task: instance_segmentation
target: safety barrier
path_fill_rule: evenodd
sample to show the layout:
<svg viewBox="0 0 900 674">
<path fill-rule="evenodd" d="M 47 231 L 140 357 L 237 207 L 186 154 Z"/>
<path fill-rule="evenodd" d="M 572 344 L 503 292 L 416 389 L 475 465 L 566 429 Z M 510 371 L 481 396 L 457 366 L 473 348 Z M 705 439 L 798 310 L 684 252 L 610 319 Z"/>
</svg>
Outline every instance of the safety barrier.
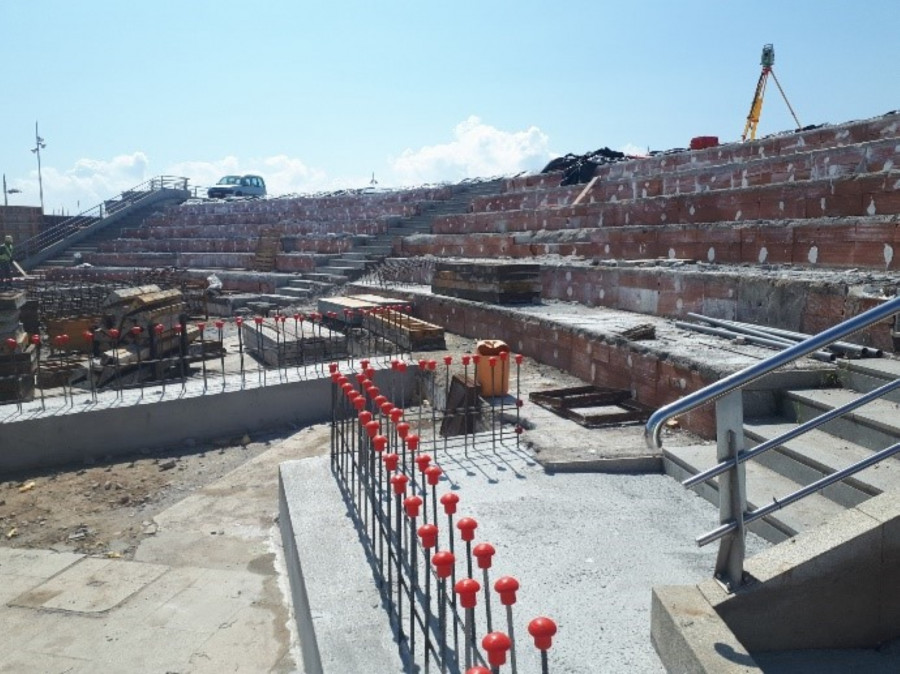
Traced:
<svg viewBox="0 0 900 674">
<path fill-rule="evenodd" d="M 486 359 L 492 375 L 510 362 L 515 364 L 515 418 L 506 416 L 504 395 L 491 399 L 464 400 L 463 406 L 448 406 L 453 356 L 444 356 L 442 369 L 435 359 L 414 364 L 394 359 L 390 366 L 401 373 L 415 366 L 420 405 L 414 410 L 402 407 L 407 397 L 400 376 L 390 391 L 381 391 L 374 383 L 375 369 L 362 359 L 357 370 L 341 373 L 339 363 L 329 364 L 332 386 L 331 466 L 371 560 L 372 567 L 406 670 L 459 674 L 499 673 L 509 658 L 511 673 L 517 672 L 514 608 L 520 583 L 513 576 L 502 576 L 491 585 L 490 575 L 496 550 L 489 542 L 474 543 L 479 524 L 472 516 L 455 519 L 462 499 L 451 489 L 439 495 L 439 488 L 453 483 L 440 462 L 461 449 L 466 457 L 479 446 L 496 453 L 507 444 L 517 450 L 522 432 L 520 386 L 521 355 L 502 354 Z M 529 622 L 527 629 L 541 655 L 542 673 L 549 674 L 548 651 L 558 627 L 550 618 L 540 617 Z M 439 424 L 446 431 L 448 419 L 462 429 L 462 446 L 455 434 L 451 443 L 448 432 L 437 433 Z M 468 382 L 468 365 L 478 366 L 481 356 L 462 356 L 464 382 Z M 437 388 L 440 378 L 444 385 L 443 403 L 438 417 Z M 479 430 L 468 423 L 477 416 L 491 428 Z M 485 613 L 476 620 L 480 600 Z M 425 413 L 424 400 L 430 401 L 430 413 Z M 479 625 L 484 627 L 479 643 Z"/>
</svg>

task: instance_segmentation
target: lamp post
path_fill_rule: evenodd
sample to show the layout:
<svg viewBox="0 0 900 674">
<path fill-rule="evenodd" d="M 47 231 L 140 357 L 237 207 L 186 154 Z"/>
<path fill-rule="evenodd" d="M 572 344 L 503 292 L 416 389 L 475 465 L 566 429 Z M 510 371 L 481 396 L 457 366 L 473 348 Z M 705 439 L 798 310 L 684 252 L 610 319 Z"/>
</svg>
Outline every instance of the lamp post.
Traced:
<svg viewBox="0 0 900 674">
<path fill-rule="evenodd" d="M 13 194 L 20 193 L 21 190 L 14 188 L 7 188 L 6 176 L 3 173 L 2 180 L 2 185 L 4 200 L 4 207 L 8 206 L 8 195 Z"/>
<path fill-rule="evenodd" d="M 35 129 L 36 146 L 31 150 L 37 157 L 39 184 L 40 201 L 43 214 L 44 204 L 42 182 L 41 162 L 40 151 L 46 147 L 43 138 L 39 137 L 38 127 L 38 123 L 36 120 Z"/>
</svg>

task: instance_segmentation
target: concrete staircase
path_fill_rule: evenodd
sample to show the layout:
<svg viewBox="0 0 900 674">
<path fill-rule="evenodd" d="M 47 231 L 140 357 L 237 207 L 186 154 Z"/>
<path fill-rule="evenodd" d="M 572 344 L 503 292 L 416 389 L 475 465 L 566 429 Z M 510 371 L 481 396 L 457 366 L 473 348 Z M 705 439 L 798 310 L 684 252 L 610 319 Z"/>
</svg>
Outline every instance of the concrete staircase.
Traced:
<svg viewBox="0 0 900 674">
<path fill-rule="evenodd" d="M 753 508 L 769 503 L 900 440 L 900 394 L 895 393 L 869 404 L 745 463 L 748 507 Z M 830 379 L 831 388 L 802 388 L 768 391 L 769 404 L 758 405 L 759 391 L 751 393 L 758 401 L 750 405 L 745 394 L 745 447 L 750 448 L 793 427 L 900 377 L 900 360 L 879 358 L 842 361 Z M 900 462 L 889 459 L 751 524 L 749 529 L 774 544 L 831 521 L 843 511 L 879 494 L 900 489 Z M 680 481 L 716 464 L 716 446 L 711 444 L 664 448 L 664 462 L 666 473 Z M 707 500 L 718 504 L 717 478 L 694 488 Z"/>
<path fill-rule="evenodd" d="M 431 232 L 432 222 L 437 217 L 468 212 L 472 201 L 475 197 L 500 193 L 505 183 L 501 180 L 465 184 L 455 187 L 452 195 L 447 200 L 425 202 L 417 215 L 392 219 L 388 224 L 387 232 L 380 235 L 366 235 L 355 237 L 353 249 L 333 258 L 325 265 L 318 267 L 316 273 L 303 273 L 300 280 L 292 281 L 287 287 L 279 289 L 279 293 L 304 299 L 324 294 L 330 289 L 357 279 L 371 270 L 392 253 L 396 239 L 418 234 Z"/>
</svg>

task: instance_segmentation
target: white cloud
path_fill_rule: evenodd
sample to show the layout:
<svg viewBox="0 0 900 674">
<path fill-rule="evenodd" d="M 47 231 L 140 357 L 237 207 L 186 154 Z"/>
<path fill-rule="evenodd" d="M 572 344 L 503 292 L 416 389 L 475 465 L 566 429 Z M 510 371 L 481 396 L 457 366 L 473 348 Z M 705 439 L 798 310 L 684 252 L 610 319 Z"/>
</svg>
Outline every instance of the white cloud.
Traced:
<svg viewBox="0 0 900 674">
<path fill-rule="evenodd" d="M 53 166 L 44 166 L 41 172 L 45 207 L 48 213 L 64 213 L 72 214 L 88 209 L 121 192 L 137 185 L 152 177 L 148 174 L 149 160 L 144 153 L 139 151 L 126 155 L 119 155 L 107 161 L 87 158 L 78 160 L 70 169 L 60 170 Z M 8 187 L 22 190 L 21 194 L 16 195 L 15 204 L 40 205 L 40 187 L 36 168 L 24 179 L 12 181 Z"/>
<path fill-rule="evenodd" d="M 299 158 L 283 155 L 245 159 L 234 156 L 211 160 L 193 160 L 175 163 L 161 169 L 153 166 L 149 157 L 142 150 L 105 159 L 82 158 L 67 170 L 45 165 L 42 172 L 46 212 L 74 214 L 88 209 L 157 175 L 188 177 L 190 186 L 205 188 L 227 174 L 258 174 L 264 176 L 270 194 L 277 195 L 359 188 L 369 185 L 371 174 L 331 176 L 323 169 L 310 166 Z M 536 127 L 514 132 L 503 131 L 484 123 L 475 115 L 455 126 L 452 140 L 446 143 L 405 150 L 397 158 L 388 158 L 386 167 L 374 171 L 381 187 L 396 187 L 441 182 L 454 182 L 467 178 L 507 175 L 529 170 L 539 171 L 554 155 L 548 150 L 549 138 Z M 37 171 L 33 169 L 27 178 L 11 181 L 8 186 L 22 191 L 9 199 L 14 204 L 36 205 L 40 203 Z"/>
<path fill-rule="evenodd" d="M 629 142 L 618 150 L 629 156 L 643 157 L 648 155 L 648 147 L 644 146 L 639 146 Z"/>
<path fill-rule="evenodd" d="M 417 150 L 407 149 L 398 157 L 390 159 L 390 164 L 401 184 L 416 184 L 448 181 L 452 182 L 467 178 L 514 174 L 526 170 L 539 170 L 553 157 L 548 149 L 549 139 L 539 128 L 533 126 L 524 131 L 512 132 L 503 131 L 484 123 L 475 115 L 455 126 L 453 140 L 443 144 L 422 147 Z"/>
</svg>

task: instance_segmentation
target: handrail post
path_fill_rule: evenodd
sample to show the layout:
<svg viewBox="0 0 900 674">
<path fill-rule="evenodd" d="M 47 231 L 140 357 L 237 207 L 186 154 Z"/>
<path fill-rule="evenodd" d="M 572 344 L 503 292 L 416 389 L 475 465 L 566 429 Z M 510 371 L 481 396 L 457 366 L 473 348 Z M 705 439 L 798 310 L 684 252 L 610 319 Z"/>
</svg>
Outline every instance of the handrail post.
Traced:
<svg viewBox="0 0 900 674">
<path fill-rule="evenodd" d="M 719 477 L 719 502 L 720 524 L 734 522 L 738 525 L 735 530 L 721 539 L 715 570 L 715 577 L 725 588 L 728 592 L 733 592 L 744 583 L 745 536 L 744 515 L 746 511 L 746 484 L 744 463 L 736 463 L 735 467 Z M 717 461 L 735 460 L 743 447 L 743 414 L 742 391 L 738 388 L 716 401 Z"/>
</svg>

